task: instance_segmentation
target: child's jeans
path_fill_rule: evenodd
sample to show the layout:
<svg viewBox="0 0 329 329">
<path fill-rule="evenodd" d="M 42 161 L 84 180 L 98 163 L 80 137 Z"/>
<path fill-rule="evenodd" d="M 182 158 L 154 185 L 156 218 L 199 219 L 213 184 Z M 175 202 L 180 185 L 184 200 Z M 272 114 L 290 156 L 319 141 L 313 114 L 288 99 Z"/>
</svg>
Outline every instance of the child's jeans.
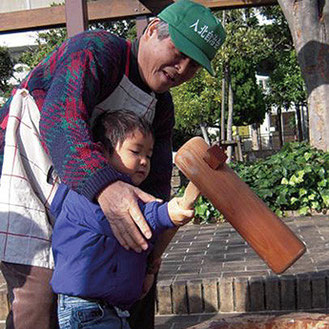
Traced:
<svg viewBox="0 0 329 329">
<path fill-rule="evenodd" d="M 119 308 L 108 305 L 102 302 L 88 300 L 77 297 L 63 295 L 59 295 L 58 304 L 58 314 L 59 324 L 61 329 L 76 329 L 80 328 L 97 329 L 130 329 L 130 327 L 127 320 L 129 316 L 129 312 L 120 310 Z"/>
</svg>

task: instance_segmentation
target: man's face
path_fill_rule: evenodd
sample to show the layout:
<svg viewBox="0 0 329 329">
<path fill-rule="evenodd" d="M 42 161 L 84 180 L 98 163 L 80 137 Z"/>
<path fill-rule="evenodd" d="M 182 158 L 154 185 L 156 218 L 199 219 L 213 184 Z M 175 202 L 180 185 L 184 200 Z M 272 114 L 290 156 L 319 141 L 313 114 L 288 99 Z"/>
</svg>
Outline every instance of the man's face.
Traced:
<svg viewBox="0 0 329 329">
<path fill-rule="evenodd" d="M 179 85 L 186 81 L 191 79 L 199 69 L 200 65 L 179 51 L 177 49 L 169 37 L 159 41 L 157 33 L 156 23 L 152 23 L 148 28 L 141 40 L 138 58 L 139 69 L 143 80 L 154 92 L 161 93 L 168 91 L 171 88 Z"/>
</svg>

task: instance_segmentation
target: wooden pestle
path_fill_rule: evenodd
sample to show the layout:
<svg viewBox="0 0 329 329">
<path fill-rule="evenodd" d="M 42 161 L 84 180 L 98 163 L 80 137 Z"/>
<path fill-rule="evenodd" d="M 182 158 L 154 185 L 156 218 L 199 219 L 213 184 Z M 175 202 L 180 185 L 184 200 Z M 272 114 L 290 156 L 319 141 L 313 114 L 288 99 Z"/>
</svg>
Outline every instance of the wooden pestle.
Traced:
<svg viewBox="0 0 329 329">
<path fill-rule="evenodd" d="M 223 151 L 219 146 L 209 148 L 205 141 L 200 137 L 194 137 L 182 146 L 178 151 L 175 158 L 176 165 L 195 186 L 194 193 L 198 188 L 203 196 L 209 199 L 216 208 L 223 214 L 225 218 L 238 232 L 267 264 L 274 272 L 278 274 L 283 272 L 295 262 L 305 251 L 305 246 L 295 235 L 267 206 L 238 176 L 224 161 L 225 155 Z"/>
</svg>

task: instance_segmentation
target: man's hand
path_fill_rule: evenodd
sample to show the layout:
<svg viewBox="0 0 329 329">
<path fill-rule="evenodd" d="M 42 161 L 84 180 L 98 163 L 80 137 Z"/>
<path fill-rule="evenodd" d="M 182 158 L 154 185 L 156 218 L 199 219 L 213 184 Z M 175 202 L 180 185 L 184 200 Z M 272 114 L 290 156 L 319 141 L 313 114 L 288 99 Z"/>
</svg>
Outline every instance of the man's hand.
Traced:
<svg viewBox="0 0 329 329">
<path fill-rule="evenodd" d="M 98 197 L 98 201 L 111 226 L 113 233 L 121 245 L 128 250 L 130 248 L 138 252 L 148 249 L 148 244 L 145 238 L 149 239 L 152 234 L 150 229 L 141 212 L 137 202 L 139 199 L 145 203 L 159 200 L 137 188 L 121 181 L 117 181 L 104 189 Z"/>
</svg>

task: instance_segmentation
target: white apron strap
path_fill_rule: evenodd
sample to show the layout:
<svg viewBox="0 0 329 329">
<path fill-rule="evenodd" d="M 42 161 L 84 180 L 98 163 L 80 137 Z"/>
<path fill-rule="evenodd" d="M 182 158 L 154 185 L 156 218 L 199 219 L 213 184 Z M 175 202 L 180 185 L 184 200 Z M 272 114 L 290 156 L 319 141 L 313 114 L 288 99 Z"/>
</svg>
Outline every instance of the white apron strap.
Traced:
<svg viewBox="0 0 329 329">
<path fill-rule="evenodd" d="M 111 94 L 102 102 L 97 105 L 93 110 L 91 120 L 90 122 L 92 126 L 95 119 L 101 114 L 108 111 L 114 111 L 123 109 L 132 111 L 152 124 L 155 114 L 157 100 L 154 93 L 149 94 L 145 92 L 130 81 L 128 77 L 130 64 L 130 42 L 127 45 L 127 60 L 126 64 L 125 73 L 122 78 L 119 84 Z"/>
</svg>

